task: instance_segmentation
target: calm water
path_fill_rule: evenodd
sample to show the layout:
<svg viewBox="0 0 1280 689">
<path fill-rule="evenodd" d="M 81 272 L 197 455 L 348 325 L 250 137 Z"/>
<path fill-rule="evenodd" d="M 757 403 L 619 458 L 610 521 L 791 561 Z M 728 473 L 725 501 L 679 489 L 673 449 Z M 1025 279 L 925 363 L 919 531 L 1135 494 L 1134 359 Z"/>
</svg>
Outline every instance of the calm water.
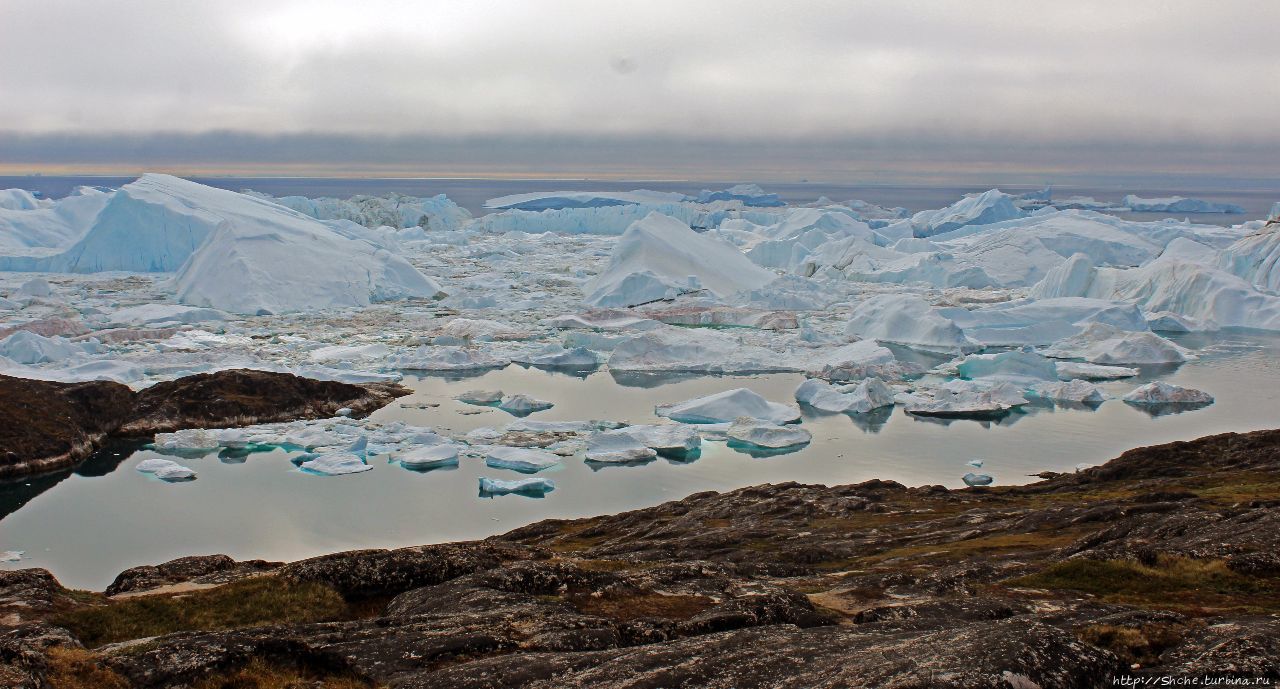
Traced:
<svg viewBox="0 0 1280 689">
<path fill-rule="evenodd" d="M 639 188 L 694 194 L 703 189 L 723 189 L 737 182 L 712 181 L 523 180 L 464 179 L 194 177 L 200 183 L 236 191 L 250 189 L 278 196 L 290 195 L 347 197 L 358 194 L 380 195 L 394 192 L 417 196 L 444 194 L 476 215 L 486 212 L 482 206 L 486 200 L 509 194 L 545 191 L 621 191 Z M 903 207 L 913 211 L 946 207 L 967 193 L 986 191 L 991 186 L 971 185 L 872 185 L 782 182 L 761 184 L 767 192 L 777 193 L 790 204 L 809 203 L 822 196 L 838 201 L 860 199 L 888 207 Z M 1118 203 L 1127 192 L 1149 197 L 1180 195 L 1239 205 L 1247 211 L 1245 215 L 1195 214 L 1188 216 L 1198 223 L 1232 225 L 1248 219 L 1265 218 L 1272 204 L 1280 200 L 1280 188 L 1218 190 L 1154 188 L 1086 187 L 1054 185 L 1055 197 L 1081 195 Z M 134 180 L 130 177 L 45 176 L 0 176 L 0 188 L 21 188 L 40 192 L 51 198 L 63 197 L 78 185 L 118 187 Z M 1123 213 L 1124 217 L 1145 221 L 1183 215 L 1159 213 Z M 1011 194 L 1043 188 L 1039 186 L 1001 184 L 1000 188 Z"/>
<path fill-rule="evenodd" d="M 398 546 L 487 536 L 547 517 L 581 517 L 647 506 L 698 492 L 785 481 L 839 484 L 881 477 L 915 485 L 935 482 L 959 488 L 969 458 L 983 458 L 999 484 L 1022 483 L 1043 470 L 1071 471 L 1080 462 L 1100 463 L 1128 448 L 1228 431 L 1247 431 L 1280 426 L 1280 337 L 1255 332 L 1181 338 L 1185 344 L 1209 348 L 1205 356 L 1174 371 L 1149 372 L 1140 379 L 1105 384 L 1117 396 L 1155 376 L 1216 394 L 1217 404 L 1199 410 L 1155 418 L 1114 399 L 1094 411 L 1040 406 L 997 423 L 920 421 L 897 410 L 874 418 L 806 415 L 803 425 L 814 434 L 814 443 L 797 453 L 757 458 L 709 441 L 698 459 L 684 463 L 663 459 L 641 466 L 588 467 L 581 459 L 566 458 L 562 467 L 542 474 L 554 479 L 558 488 L 541 500 L 519 496 L 478 497 L 477 477 L 516 478 L 517 473 L 486 468 L 481 460 L 463 458 L 460 468 L 416 474 L 374 457 L 372 471 L 346 477 L 318 477 L 300 473 L 281 451 L 253 454 L 243 461 L 221 461 L 216 455 L 181 461 L 200 472 L 196 482 L 166 485 L 132 469 L 152 452 L 111 447 L 74 471 L 0 487 L 0 550 L 26 550 L 27 559 L 5 567 L 48 567 L 66 584 L 100 590 L 123 568 L 185 555 L 221 552 L 237 557 L 288 560 L 342 549 Z M 476 409 L 451 400 L 460 391 L 481 388 L 530 393 L 557 405 L 530 418 L 542 420 L 614 419 L 635 422 L 655 421 L 653 405 L 747 385 L 777 402 L 790 399 L 800 375 L 680 378 L 620 378 L 603 371 L 580 377 L 515 367 L 470 378 L 408 378 L 416 393 L 400 402 L 440 402 L 435 409 L 384 408 L 373 416 L 462 432 L 481 426 L 501 426 L 514 418 L 496 409 L 469 416 L 459 412 Z"/>
</svg>

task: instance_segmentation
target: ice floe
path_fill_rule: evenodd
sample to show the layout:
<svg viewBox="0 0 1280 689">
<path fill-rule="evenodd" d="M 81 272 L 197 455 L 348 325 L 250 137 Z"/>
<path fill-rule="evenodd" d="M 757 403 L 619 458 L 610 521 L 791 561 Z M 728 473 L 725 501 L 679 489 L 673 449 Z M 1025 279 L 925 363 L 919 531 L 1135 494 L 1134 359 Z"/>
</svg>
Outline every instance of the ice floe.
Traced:
<svg viewBox="0 0 1280 689">
<path fill-rule="evenodd" d="M 748 417 L 777 424 L 793 423 L 800 420 L 799 410 L 792 406 L 769 401 L 757 393 L 746 388 L 738 388 L 673 404 L 659 405 L 654 412 L 659 416 L 686 423 L 701 424 L 710 424 L 732 422 L 741 417 Z"/>
<path fill-rule="evenodd" d="M 775 424 L 761 421 L 752 417 L 739 417 L 732 422 L 725 433 L 729 440 L 756 447 L 771 449 L 778 449 L 799 446 L 809 443 L 813 436 L 807 431 L 797 426 Z"/>
<path fill-rule="evenodd" d="M 495 479 L 480 477 L 479 482 L 479 488 L 481 495 L 525 494 L 539 496 L 555 489 L 555 483 L 549 479 L 537 477 L 511 480 Z"/>
</svg>

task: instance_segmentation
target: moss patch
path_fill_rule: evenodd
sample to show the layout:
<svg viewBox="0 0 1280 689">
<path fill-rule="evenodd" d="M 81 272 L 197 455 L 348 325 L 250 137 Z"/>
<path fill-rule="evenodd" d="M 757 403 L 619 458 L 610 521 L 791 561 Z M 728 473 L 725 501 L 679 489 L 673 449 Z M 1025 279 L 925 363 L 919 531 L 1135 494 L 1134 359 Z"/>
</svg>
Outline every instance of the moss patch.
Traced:
<svg viewBox="0 0 1280 689">
<path fill-rule="evenodd" d="M 54 623 L 70 629 L 87 647 L 190 630 L 217 630 L 280 623 L 300 623 L 350 618 L 358 616 L 333 589 L 319 583 L 290 583 L 275 577 L 256 577 L 215 588 L 182 594 L 143 596 L 113 601 L 103 605 L 78 609 L 55 616 Z"/>
<path fill-rule="evenodd" d="M 129 689 L 129 684 L 124 678 L 100 664 L 94 654 L 83 649 L 62 647 L 55 647 L 48 650 L 48 671 L 47 678 L 50 689 Z"/>
<path fill-rule="evenodd" d="M 1009 580 L 1006 585 L 1044 589 L 1077 591 L 1097 596 L 1109 602 L 1146 606 L 1156 606 L 1195 613 L 1230 610 L 1259 613 L 1280 611 L 1280 582 L 1232 572 L 1222 560 L 1197 560 L 1180 557 L 1161 556 L 1153 567 L 1129 560 L 1101 560 L 1075 559 L 1056 563 L 1038 573 Z"/>
<path fill-rule="evenodd" d="M 256 659 L 238 671 L 226 676 L 206 679 L 194 685 L 194 689 L 298 689 L 314 687 L 326 689 L 369 689 L 372 685 L 355 677 L 338 675 L 318 675 L 293 668 L 286 668 L 275 666 L 260 659 Z"/>
</svg>

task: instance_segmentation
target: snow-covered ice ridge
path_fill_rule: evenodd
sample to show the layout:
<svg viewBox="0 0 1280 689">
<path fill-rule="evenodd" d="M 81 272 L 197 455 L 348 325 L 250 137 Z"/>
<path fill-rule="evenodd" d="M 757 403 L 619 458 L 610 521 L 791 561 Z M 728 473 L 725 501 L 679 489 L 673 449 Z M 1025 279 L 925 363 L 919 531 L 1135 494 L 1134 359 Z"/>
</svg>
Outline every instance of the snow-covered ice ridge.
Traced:
<svg viewBox="0 0 1280 689">
<path fill-rule="evenodd" d="M 1004 413 L 1037 398 L 1095 404 L 1102 394 L 1087 381 L 1136 375 L 1136 366 L 1183 363 L 1198 355 L 1161 334 L 1242 327 L 1280 331 L 1280 223 L 1253 219 L 1228 228 L 1175 219 L 1147 222 L 1117 218 L 1072 198 L 1073 210 L 1056 208 L 1050 191 L 1017 197 L 993 190 L 915 215 L 862 201 L 780 205 L 775 196 L 751 185 L 687 197 L 652 192 L 527 194 L 492 202 L 502 210 L 475 218 L 444 197 L 279 198 L 215 189 L 170 176 L 149 174 L 117 190 L 85 189 L 53 201 L 18 190 L 0 191 L 0 373 L 59 380 L 111 379 L 139 387 L 190 373 L 237 367 L 290 371 L 312 377 L 360 382 L 398 379 L 404 371 L 475 371 L 512 365 L 641 373 L 799 372 L 819 381 L 798 393 L 797 401 L 823 409 L 859 414 L 893 404 L 923 415 Z M 927 375 L 915 364 L 899 360 L 885 343 L 955 358 Z M 800 435 L 750 426 L 735 405 L 717 424 L 738 424 L 737 438 L 773 438 Z M 598 456 L 647 454 L 635 448 L 608 449 L 607 438 L 596 442 Z M 511 391 L 528 414 L 558 400 L 529 401 Z"/>
</svg>

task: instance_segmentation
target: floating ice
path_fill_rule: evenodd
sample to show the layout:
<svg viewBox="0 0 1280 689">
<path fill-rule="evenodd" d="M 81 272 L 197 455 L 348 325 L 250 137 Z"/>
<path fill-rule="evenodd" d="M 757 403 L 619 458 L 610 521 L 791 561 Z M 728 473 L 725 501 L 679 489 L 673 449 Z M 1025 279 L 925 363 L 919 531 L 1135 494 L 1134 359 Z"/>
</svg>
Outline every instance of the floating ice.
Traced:
<svg viewBox="0 0 1280 689">
<path fill-rule="evenodd" d="M 1054 361 L 1038 354 L 1028 351 L 1015 350 L 991 354 L 978 354 L 970 355 L 957 365 L 957 371 L 962 378 L 975 379 L 999 380 L 1023 384 L 1029 384 L 1039 381 L 1058 381 L 1058 372 Z"/>
<path fill-rule="evenodd" d="M 403 467 L 414 469 L 424 469 L 458 465 L 459 450 L 458 446 L 450 443 L 442 443 L 442 444 L 420 447 L 401 453 L 395 456 Z"/>
<path fill-rule="evenodd" d="M 696 200 L 701 203 L 708 203 L 716 201 L 740 201 L 747 206 L 766 207 L 786 205 L 780 199 L 777 194 L 765 193 L 763 189 L 755 184 L 739 184 L 721 191 L 702 190 Z"/>
<path fill-rule="evenodd" d="M 554 404 L 548 401 L 540 400 L 524 394 L 516 394 L 504 398 L 497 406 L 501 409 L 515 415 L 527 415 L 536 412 L 552 408 Z"/>
<path fill-rule="evenodd" d="M 666 371 L 724 373 L 764 372 L 794 370 L 794 365 L 780 359 L 777 352 L 761 347 L 744 344 L 732 335 L 712 330 L 669 327 L 629 337 L 616 345 L 608 360 L 609 369 L 616 371 Z"/>
<path fill-rule="evenodd" d="M 190 480 L 196 478 L 196 473 L 187 467 L 170 460 L 155 458 L 149 458 L 140 462 L 135 468 L 140 473 L 150 473 L 163 480 L 171 482 Z"/>
<path fill-rule="evenodd" d="M 656 457 L 658 453 L 625 429 L 605 431 L 591 434 L 587 439 L 586 460 L 605 463 L 628 463 L 648 461 Z"/>
<path fill-rule="evenodd" d="M 904 406 L 905 411 L 913 415 L 947 418 L 988 418 L 1002 416 L 1014 408 L 1029 403 L 1018 388 L 1007 383 L 997 383 L 993 385 L 985 385 L 972 381 L 955 380 L 932 390 L 926 390 L 909 399 Z"/>
<path fill-rule="evenodd" d="M 1069 381 L 1075 379 L 1098 380 L 1108 380 L 1119 379 L 1137 376 L 1140 371 L 1135 368 L 1066 361 L 1058 361 L 1056 365 L 1059 380 Z"/>
<path fill-rule="evenodd" d="M 541 495 L 553 490 L 555 486 L 554 482 L 549 479 L 536 477 L 510 480 L 493 479 L 481 477 L 479 481 L 479 489 L 482 495 L 524 494 Z"/>
<path fill-rule="evenodd" d="M 1083 380 L 1044 382 L 1031 386 L 1030 391 L 1033 395 L 1048 400 L 1091 404 L 1105 401 L 1105 395 L 1098 386 Z"/>
<path fill-rule="evenodd" d="M 977 486 L 984 486 L 991 485 L 994 480 L 992 476 L 985 474 L 977 474 L 972 472 L 968 472 L 962 478 L 963 482 L 968 486 L 972 487 Z"/>
<path fill-rule="evenodd" d="M 448 371 L 453 370 L 473 370 L 504 367 L 510 363 L 510 359 L 499 357 L 480 349 L 449 346 L 421 346 L 387 358 L 387 365 L 393 368 L 408 370 Z"/>
<path fill-rule="evenodd" d="M 537 211 L 576 208 L 602 207 L 649 203 L 674 203 L 683 202 L 686 198 L 683 194 L 645 190 L 637 190 L 628 192 L 583 192 L 567 191 L 527 193 L 510 195 L 487 200 L 484 204 L 485 208 L 497 210 L 514 210 Z"/>
<path fill-rule="evenodd" d="M 968 196 L 944 209 L 917 212 L 911 219 L 917 237 L 925 237 L 945 233 L 966 225 L 982 225 L 1021 217 L 1024 213 L 1015 205 L 1013 196 L 1003 193 L 996 188 L 982 193 Z"/>
<path fill-rule="evenodd" d="M 214 451 L 221 446 L 217 436 L 213 431 L 206 429 L 185 429 L 170 433 L 157 433 L 151 445 L 155 451 L 163 453 L 205 453 Z"/>
<path fill-rule="evenodd" d="M 1122 399 L 1128 403 L 1138 405 L 1161 405 L 1170 404 L 1207 405 L 1214 401 L 1213 396 L 1205 392 L 1198 390 L 1157 381 L 1142 386 L 1125 395 Z"/>
<path fill-rule="evenodd" d="M 107 315 L 108 322 L 114 325 L 147 325 L 163 323 L 172 323 L 191 324 L 215 321 L 224 321 L 227 317 L 225 313 L 214 309 L 178 304 L 151 303 L 119 309 Z"/>
<path fill-rule="evenodd" d="M 878 378 L 868 378 L 855 385 L 836 387 L 820 379 L 812 378 L 803 382 L 796 390 L 795 396 L 798 401 L 823 411 L 839 413 L 863 413 L 894 404 L 894 391 L 886 384 Z"/>
<path fill-rule="evenodd" d="M 583 287 L 588 304 L 605 307 L 632 306 L 662 299 L 683 291 L 696 291 L 704 288 L 721 297 L 737 292 L 761 287 L 775 279 L 777 275 L 754 264 L 735 247 L 692 231 L 687 225 L 676 219 L 656 213 L 652 213 L 628 228 L 614 245 L 609 265 Z"/>
<path fill-rule="evenodd" d="M 1179 363 L 1195 358 L 1189 350 L 1151 332 L 1129 332 L 1101 323 L 1092 323 L 1078 335 L 1060 341 L 1041 351 L 1045 356 L 1067 359 L 1082 359 L 1089 363 L 1145 365 Z"/>
<path fill-rule="evenodd" d="M 502 401 L 504 394 L 501 390 L 470 390 L 457 395 L 455 399 L 464 403 L 482 406 L 491 406 L 496 405 Z"/>
<path fill-rule="evenodd" d="M 1152 212 L 1199 213 L 1214 213 L 1237 214 L 1244 213 L 1244 209 L 1236 205 L 1210 202 L 1198 199 L 1177 196 L 1150 198 L 1143 198 L 1129 193 L 1122 199 L 1121 204 L 1133 211 Z"/>
<path fill-rule="evenodd" d="M 619 430 L 634 438 L 641 444 L 654 450 L 659 454 L 679 457 L 683 457 L 699 450 L 702 438 L 696 429 L 682 424 L 650 424 L 627 426 Z"/>
<path fill-rule="evenodd" d="M 86 353 L 84 348 L 63 337 L 45 337 L 26 330 L 20 330 L 0 340 L 0 356 L 21 364 L 32 364 L 64 361 L 73 357 Z"/>
<path fill-rule="evenodd" d="M 799 427 L 778 425 L 766 422 L 750 417 L 739 417 L 733 421 L 726 432 L 726 436 L 732 441 L 763 448 L 778 449 L 808 444 L 812 439 L 811 433 Z"/>
<path fill-rule="evenodd" d="M 0 552 L 0 562 L 17 562 L 22 560 L 25 553 L 25 551 L 15 550 L 6 551 Z"/>
<path fill-rule="evenodd" d="M 328 452 L 302 462 L 299 466 L 304 472 L 329 476 L 347 475 L 371 470 L 373 467 L 365 463 L 363 459 L 355 454 L 348 452 Z"/>
<path fill-rule="evenodd" d="M 738 388 L 701 397 L 683 402 L 657 406 L 654 411 L 657 415 L 684 423 L 707 424 L 730 422 L 744 416 L 779 424 L 798 422 L 800 418 L 799 410 L 792 406 L 770 402 L 758 394 L 746 388 Z"/>
<path fill-rule="evenodd" d="M 847 325 L 846 333 L 883 342 L 894 343 L 921 350 L 947 353 L 976 351 L 982 347 L 966 337 L 962 329 L 918 296 L 910 294 L 882 294 L 870 298 L 856 306 Z"/>
<path fill-rule="evenodd" d="M 486 449 L 485 460 L 489 467 L 509 469 L 522 472 L 534 473 L 560 464 L 560 457 L 551 453 L 536 449 L 498 446 L 491 446 Z"/>
</svg>

